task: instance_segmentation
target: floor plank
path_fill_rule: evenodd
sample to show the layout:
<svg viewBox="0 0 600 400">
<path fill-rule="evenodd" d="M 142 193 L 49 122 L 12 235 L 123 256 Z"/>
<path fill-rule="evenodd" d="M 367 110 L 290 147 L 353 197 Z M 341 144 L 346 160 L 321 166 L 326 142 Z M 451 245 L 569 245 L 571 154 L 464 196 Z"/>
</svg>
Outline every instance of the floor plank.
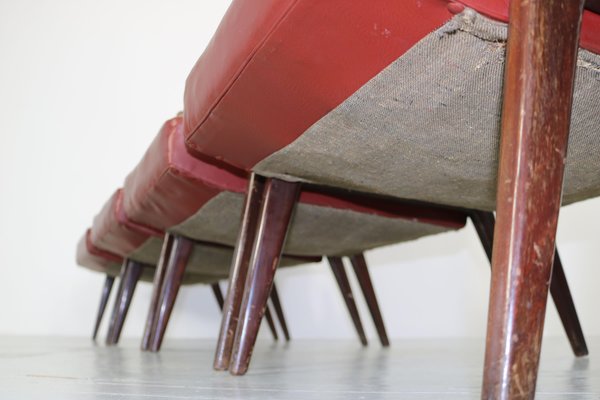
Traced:
<svg viewBox="0 0 600 400">
<path fill-rule="evenodd" d="M 391 348 L 386 350 L 374 344 L 365 349 L 356 341 L 293 340 L 290 344 L 274 344 L 267 340 L 258 343 L 249 374 L 241 378 L 211 370 L 214 340 L 189 341 L 181 340 L 167 340 L 161 354 L 141 353 L 138 341 L 126 340 L 117 348 L 98 347 L 86 339 L 1 337 L 0 342 L 0 399 L 15 399 L 106 400 L 125 399 L 353 399 L 478 399 L 483 359 L 483 341 L 479 339 L 423 340 L 393 340 Z M 589 338 L 591 357 L 575 360 L 564 338 L 545 339 L 537 399 L 600 399 L 600 362 L 594 362 L 594 349 L 600 348 L 600 338 Z"/>
</svg>

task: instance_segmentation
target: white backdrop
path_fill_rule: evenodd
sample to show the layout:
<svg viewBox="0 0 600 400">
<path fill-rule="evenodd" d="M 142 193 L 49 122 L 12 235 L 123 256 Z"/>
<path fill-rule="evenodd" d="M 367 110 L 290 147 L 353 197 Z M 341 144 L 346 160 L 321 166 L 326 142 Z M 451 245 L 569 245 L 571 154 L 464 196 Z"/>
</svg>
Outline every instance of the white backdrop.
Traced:
<svg viewBox="0 0 600 400">
<path fill-rule="evenodd" d="M 94 319 L 103 278 L 74 265 L 75 244 L 105 200 L 121 184 L 126 174 L 135 166 L 162 123 L 181 109 L 185 77 L 209 40 L 227 6 L 228 1 L 156 0 L 105 1 L 77 0 L 64 1 L 0 0 L 0 244 L 2 264 L 0 283 L 0 334 L 45 335 L 89 335 Z M 391 337 L 485 336 L 489 266 L 471 225 L 461 231 L 367 253 L 380 303 Z M 354 337 L 353 329 L 329 269 L 324 263 L 279 272 L 277 281 L 293 337 Z M 600 321 L 596 312 L 600 299 L 597 288 L 600 283 L 600 200 L 594 200 L 564 208 L 559 225 L 559 246 L 586 334 L 600 334 Z M 168 334 L 172 337 L 215 337 L 220 315 L 209 288 L 198 286 L 182 289 Z M 149 284 L 142 284 L 137 290 L 124 332 L 126 336 L 140 336 L 150 296 Z M 554 309 L 550 306 L 546 334 L 563 334 Z M 376 337 L 362 297 L 358 296 L 364 321 L 370 337 Z"/>
</svg>

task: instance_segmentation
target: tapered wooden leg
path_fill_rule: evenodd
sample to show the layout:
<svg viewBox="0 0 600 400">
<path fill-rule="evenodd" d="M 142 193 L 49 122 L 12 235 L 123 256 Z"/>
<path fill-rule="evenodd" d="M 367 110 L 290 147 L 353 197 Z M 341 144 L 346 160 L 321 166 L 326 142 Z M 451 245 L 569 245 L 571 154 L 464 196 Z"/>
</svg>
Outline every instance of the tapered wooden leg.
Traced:
<svg viewBox="0 0 600 400">
<path fill-rule="evenodd" d="M 381 343 L 383 347 L 389 347 L 390 343 L 388 338 L 383 319 L 376 296 L 366 262 L 363 254 L 358 254 L 350 257 L 350 260 L 369 309 Z"/>
<path fill-rule="evenodd" d="M 265 309 L 265 318 L 266 320 L 272 335 L 275 341 L 278 341 L 278 335 L 272 315 L 271 311 L 269 306 L 267 305 Z"/>
<path fill-rule="evenodd" d="M 123 289 L 123 283 L 129 261 L 126 259 L 124 259 L 120 271 L 116 297 L 115 298 L 112 312 L 110 317 L 109 324 L 105 341 L 105 345 L 111 345 L 114 343 L 111 343 L 112 338 L 118 311 L 118 301 L 121 297 Z"/>
<path fill-rule="evenodd" d="M 264 179 L 252 173 L 249 180 L 240 229 L 238 236 L 230 270 L 228 290 L 224 305 L 220 331 L 213 365 L 215 370 L 227 370 L 229 366 L 244 290 L 253 245 L 264 191 Z"/>
<path fill-rule="evenodd" d="M 154 332 L 150 342 L 150 350 L 153 352 L 159 352 L 172 310 L 174 306 L 183 278 L 187 264 L 193 248 L 193 242 L 186 238 L 179 236 L 175 236 L 173 243 L 171 252 L 160 294 L 158 305 L 158 312 L 152 330 Z"/>
<path fill-rule="evenodd" d="M 576 356 L 584 356 L 588 354 L 588 350 L 583 332 L 578 317 L 569 287 L 557 249 L 556 248 L 554 259 L 550 291 L 573 351 Z M 480 211 L 471 211 L 471 218 L 488 257 L 491 262 L 493 243 L 493 234 L 495 223 L 495 219 L 493 213 Z"/>
<path fill-rule="evenodd" d="M 164 279 L 166 268 L 171 251 L 174 239 L 173 235 L 166 233 L 164 239 L 160 257 L 155 271 L 152 294 L 141 345 L 141 349 L 145 351 L 149 350 L 151 339 L 154 334 L 153 329 L 158 313 L 158 307 L 160 295 Z"/>
<path fill-rule="evenodd" d="M 497 222 L 494 234 L 491 288 L 482 399 L 533 399 L 535 392 L 547 298 L 555 250 L 555 236 L 560 205 L 565 161 L 568 140 L 578 41 L 583 5 L 583 0 L 511 0 L 510 5 L 509 28 L 502 115 L 497 198 Z"/>
<path fill-rule="evenodd" d="M 290 341 L 290 337 L 289 332 L 283 311 L 275 284 L 273 282 L 273 285 L 270 297 L 275 311 L 277 316 L 286 341 Z"/>
<path fill-rule="evenodd" d="M 583 332 L 569 287 L 558 251 L 557 249 L 555 252 L 552 276 L 550 287 L 550 291 L 562 323 L 573 351 L 575 355 L 579 357 L 588 355 L 589 353 Z"/>
<path fill-rule="evenodd" d="M 92 337 L 95 342 L 99 329 L 106 307 L 109 298 L 114 282 L 114 277 L 107 275 L 105 281 L 101 294 L 101 297 L 97 316 Z"/>
<path fill-rule="evenodd" d="M 211 288 L 220 309 L 221 310 L 223 310 L 224 304 L 224 299 L 219 283 L 215 283 L 211 285 Z"/>
<path fill-rule="evenodd" d="M 144 268 L 142 264 L 129 260 L 128 259 L 124 272 L 121 277 L 120 290 L 115 302 L 109 333 L 106 342 L 107 345 L 115 345 L 118 343 L 121 333 L 131 302 L 137 284 Z"/>
<path fill-rule="evenodd" d="M 272 334 L 275 341 L 279 340 L 277 332 L 272 316 L 272 314 L 269 307 L 267 307 L 265 314 L 266 319 L 270 330 Z M 211 286 L 213 292 L 221 310 L 223 309 L 224 301 L 222 293 L 219 285 L 216 283 Z M 289 340 L 289 338 L 286 339 Z"/>
<path fill-rule="evenodd" d="M 230 372 L 235 375 L 241 375 L 247 371 L 260 324 L 272 287 L 275 271 L 278 265 L 288 229 L 300 190 L 300 184 L 287 182 L 276 179 L 268 179 L 266 185 L 254 244 L 240 312 L 239 322 L 237 327 L 230 367 Z"/>
<path fill-rule="evenodd" d="M 347 275 L 345 271 L 342 259 L 339 257 L 328 257 L 328 260 L 343 297 L 344 301 L 346 305 L 362 345 L 365 346 L 368 344 L 364 330 L 351 288 Z"/>
</svg>

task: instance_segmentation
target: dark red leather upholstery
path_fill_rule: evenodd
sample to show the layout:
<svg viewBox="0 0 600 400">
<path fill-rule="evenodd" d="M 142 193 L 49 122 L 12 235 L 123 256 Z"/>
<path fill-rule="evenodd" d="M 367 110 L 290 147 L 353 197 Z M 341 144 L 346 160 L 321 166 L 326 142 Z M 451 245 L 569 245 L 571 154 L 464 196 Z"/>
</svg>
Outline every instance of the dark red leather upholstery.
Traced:
<svg viewBox="0 0 600 400">
<path fill-rule="evenodd" d="M 294 140 L 422 38 L 449 20 L 459 3 L 450 4 L 445 0 L 385 0 L 363 1 L 332 0 L 322 1 L 294 0 L 268 1 L 234 0 L 210 43 L 188 76 L 185 95 L 185 120 L 186 140 L 191 152 L 228 163 L 241 169 L 250 170 L 256 163 Z M 581 39 L 582 46 L 596 52 L 600 51 L 599 16 L 586 11 Z M 493 18 L 506 20 L 508 0 L 460 0 L 465 4 Z"/>
<path fill-rule="evenodd" d="M 399 1 L 395 0 L 359 1 L 334 0 L 322 1 L 291 0 L 274 2 L 264 1 L 234 0 L 212 40 L 187 79 L 185 97 L 185 126 L 188 146 L 197 151 L 244 169 L 249 169 L 261 159 L 289 143 L 426 35 L 452 17 L 444 0 Z"/>
<path fill-rule="evenodd" d="M 184 221 L 195 213 L 207 202 L 222 191 L 245 192 L 246 180 L 211 164 L 200 161 L 189 154 L 184 146 L 182 117 L 178 116 L 166 122 L 146 152 L 142 160 L 126 179 L 124 184 L 123 209 L 127 219 L 163 231 Z"/>
<path fill-rule="evenodd" d="M 120 189 L 115 192 L 104 206 L 98 215 L 94 219 L 90 233 L 90 243 L 95 247 L 117 254 L 122 257 L 125 257 L 140 247 L 152 234 L 136 229 L 134 229 L 126 223 L 122 209 L 123 203 L 123 191 Z"/>
<path fill-rule="evenodd" d="M 118 264 L 122 263 L 122 258 L 110 252 L 100 249 L 93 245 L 90 236 L 90 230 L 87 230 L 84 236 L 78 244 L 76 252 L 76 258 L 78 264 L 87 268 L 98 271 L 103 272 L 112 264 Z"/>
</svg>

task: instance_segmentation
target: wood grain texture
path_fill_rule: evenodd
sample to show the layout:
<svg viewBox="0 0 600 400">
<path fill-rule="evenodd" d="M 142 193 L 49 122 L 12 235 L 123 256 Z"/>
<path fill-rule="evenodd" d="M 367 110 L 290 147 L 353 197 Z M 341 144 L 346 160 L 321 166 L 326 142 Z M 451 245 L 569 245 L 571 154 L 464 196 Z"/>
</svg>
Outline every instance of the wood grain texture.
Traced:
<svg viewBox="0 0 600 400">
<path fill-rule="evenodd" d="M 154 334 L 153 330 L 158 313 L 158 307 L 161 289 L 163 284 L 166 268 L 171 251 L 174 239 L 173 235 L 166 233 L 164 238 L 159 261 L 156 268 L 154 277 L 152 294 L 142 340 L 141 347 L 142 351 L 149 351 L 151 339 Z"/>
<path fill-rule="evenodd" d="M 158 312 L 152 329 L 153 335 L 150 342 L 150 350 L 153 352 L 158 352 L 162 344 L 170 316 L 176 300 L 177 295 L 181 286 L 186 267 L 194 245 L 193 241 L 181 236 L 175 236 L 161 289 L 158 305 Z"/>
<path fill-rule="evenodd" d="M 294 211 L 300 191 L 300 184 L 269 178 L 266 183 L 263 201 L 262 205 L 246 282 L 229 370 L 234 375 L 241 375 L 247 372 L 259 327 L 271 290 L 275 272 L 279 262 L 292 215 Z"/>
<path fill-rule="evenodd" d="M 223 309 L 223 313 L 219 335 L 217 342 L 213 367 L 217 370 L 227 370 L 229 366 L 243 297 L 247 274 L 257 229 L 259 215 L 264 193 L 264 179 L 252 173 L 249 179 L 240 228 L 233 256 L 230 272 L 228 290 Z"/>
<path fill-rule="evenodd" d="M 578 42 L 584 0 L 513 0 L 510 4 L 509 28 L 503 102 L 497 196 L 497 220 L 492 260 L 492 274 L 482 399 L 530 399 L 534 397 L 547 298 L 555 249 L 556 228 L 561 199 L 565 160 L 568 140 Z"/>
<path fill-rule="evenodd" d="M 587 345 L 570 290 L 564 271 L 560 257 L 556 248 L 552 272 L 552 278 L 550 288 L 550 292 L 574 354 L 578 357 L 584 356 L 588 354 Z M 495 224 L 495 218 L 492 212 L 472 211 L 470 215 L 471 219 L 490 262 L 491 262 L 493 245 L 493 236 Z"/>
</svg>

